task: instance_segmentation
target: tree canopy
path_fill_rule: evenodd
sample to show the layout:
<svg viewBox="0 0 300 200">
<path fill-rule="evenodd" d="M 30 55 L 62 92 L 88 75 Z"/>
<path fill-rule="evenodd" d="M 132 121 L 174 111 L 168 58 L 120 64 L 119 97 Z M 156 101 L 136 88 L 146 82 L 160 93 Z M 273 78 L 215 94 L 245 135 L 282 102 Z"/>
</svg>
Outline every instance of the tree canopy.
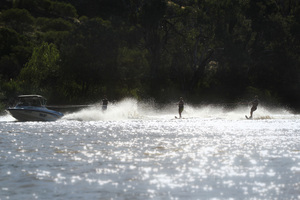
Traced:
<svg viewBox="0 0 300 200">
<path fill-rule="evenodd" d="M 7 98 L 23 93 L 39 93 L 55 103 L 79 103 L 96 101 L 105 94 L 114 99 L 130 96 L 140 99 L 153 98 L 160 102 L 166 102 L 184 95 L 192 103 L 210 102 L 215 103 L 234 102 L 251 98 L 258 94 L 262 100 L 269 103 L 280 103 L 300 110 L 300 2 L 296 0 L 228 0 L 224 1 L 214 0 L 87 0 L 10 0 L 0 5 L 0 93 Z"/>
</svg>

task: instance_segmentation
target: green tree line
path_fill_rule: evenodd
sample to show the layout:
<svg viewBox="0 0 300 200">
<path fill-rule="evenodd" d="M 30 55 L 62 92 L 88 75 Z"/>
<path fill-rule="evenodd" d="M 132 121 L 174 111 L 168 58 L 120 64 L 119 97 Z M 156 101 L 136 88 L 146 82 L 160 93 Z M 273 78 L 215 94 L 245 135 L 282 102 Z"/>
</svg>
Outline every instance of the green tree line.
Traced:
<svg viewBox="0 0 300 200">
<path fill-rule="evenodd" d="M 3 99 L 9 99 L 19 94 L 28 94 L 37 93 L 45 96 L 53 103 L 85 103 L 99 100 L 104 94 L 113 99 L 118 99 L 129 96 L 141 99 L 152 98 L 160 102 L 167 102 L 182 96 L 194 103 L 212 103 L 235 102 L 258 95 L 264 102 L 279 103 L 300 109 L 300 2 L 295 0 L 149 0 L 7 0 L 0 4 L 0 94 Z"/>
</svg>

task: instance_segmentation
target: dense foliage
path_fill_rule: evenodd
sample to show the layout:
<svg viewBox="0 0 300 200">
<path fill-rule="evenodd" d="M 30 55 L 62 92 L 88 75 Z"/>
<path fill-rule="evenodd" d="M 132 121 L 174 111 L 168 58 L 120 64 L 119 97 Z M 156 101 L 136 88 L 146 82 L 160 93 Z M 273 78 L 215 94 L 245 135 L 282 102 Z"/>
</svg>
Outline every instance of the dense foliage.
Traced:
<svg viewBox="0 0 300 200">
<path fill-rule="evenodd" d="M 2 98 L 9 99 L 18 94 L 38 93 L 45 96 L 55 103 L 79 103 L 97 101 L 106 93 L 109 98 L 117 99 L 127 96 L 131 96 L 141 99 L 153 98 L 162 103 L 183 96 L 195 103 L 206 102 L 218 103 L 225 102 L 234 102 L 251 98 L 256 94 L 265 102 L 279 102 L 299 109 L 300 95 L 300 2 L 295 0 L 144 0 L 7 0 L 1 3 L 0 24 L 0 91 Z"/>
</svg>

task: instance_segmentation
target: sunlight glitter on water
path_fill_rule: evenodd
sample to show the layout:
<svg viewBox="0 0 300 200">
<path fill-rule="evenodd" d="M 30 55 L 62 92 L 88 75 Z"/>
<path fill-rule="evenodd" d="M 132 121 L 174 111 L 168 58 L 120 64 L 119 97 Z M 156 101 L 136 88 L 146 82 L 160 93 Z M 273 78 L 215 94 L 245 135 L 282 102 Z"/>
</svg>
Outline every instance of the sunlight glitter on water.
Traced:
<svg viewBox="0 0 300 200">
<path fill-rule="evenodd" d="M 108 112 L 107 119 L 101 119 L 105 114 L 93 111 L 86 110 L 71 114 L 64 119 L 54 122 L 29 122 L 23 123 L 6 120 L 0 120 L 0 199 L 182 199 L 300 199 L 300 176 L 300 117 L 287 113 L 279 113 L 271 111 L 265 111 L 272 119 L 245 120 L 240 109 L 226 113 L 221 117 L 215 114 L 212 108 L 198 109 L 188 108 L 184 114 L 185 119 L 176 120 L 171 112 L 162 111 L 165 115 L 150 113 L 146 110 L 140 111 L 136 104 L 132 104 L 134 109 L 115 110 L 113 115 Z M 132 119 L 133 114 L 123 114 L 135 110 L 136 119 Z M 120 116 L 115 120 L 110 119 L 116 112 Z M 265 116 L 260 110 L 256 116 Z M 85 117 L 89 112 L 89 118 Z"/>
</svg>

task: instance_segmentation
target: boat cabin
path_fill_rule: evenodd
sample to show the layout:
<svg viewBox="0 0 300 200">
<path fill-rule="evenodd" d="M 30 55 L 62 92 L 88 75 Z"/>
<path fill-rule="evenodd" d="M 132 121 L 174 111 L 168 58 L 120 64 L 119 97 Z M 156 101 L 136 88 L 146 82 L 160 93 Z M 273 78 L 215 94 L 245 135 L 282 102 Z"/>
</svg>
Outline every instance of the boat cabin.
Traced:
<svg viewBox="0 0 300 200">
<path fill-rule="evenodd" d="M 24 106 L 28 106 L 43 107 L 46 105 L 46 100 L 43 96 L 39 95 L 19 95 L 17 101 L 16 107 Z"/>
</svg>

